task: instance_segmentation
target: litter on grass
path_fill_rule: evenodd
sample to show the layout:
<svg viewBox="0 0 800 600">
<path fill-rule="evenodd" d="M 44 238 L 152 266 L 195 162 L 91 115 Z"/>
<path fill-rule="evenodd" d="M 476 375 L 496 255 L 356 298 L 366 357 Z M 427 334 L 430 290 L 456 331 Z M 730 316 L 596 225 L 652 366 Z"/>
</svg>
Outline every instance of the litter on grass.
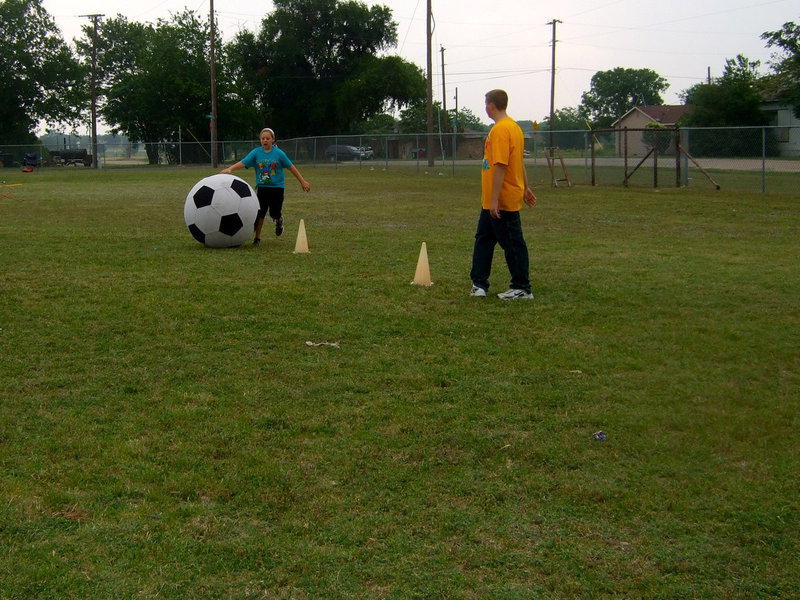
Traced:
<svg viewBox="0 0 800 600">
<path fill-rule="evenodd" d="M 329 346 L 329 347 L 340 348 L 339 342 L 318 342 L 306 341 L 305 344 L 310 347 Z"/>
</svg>

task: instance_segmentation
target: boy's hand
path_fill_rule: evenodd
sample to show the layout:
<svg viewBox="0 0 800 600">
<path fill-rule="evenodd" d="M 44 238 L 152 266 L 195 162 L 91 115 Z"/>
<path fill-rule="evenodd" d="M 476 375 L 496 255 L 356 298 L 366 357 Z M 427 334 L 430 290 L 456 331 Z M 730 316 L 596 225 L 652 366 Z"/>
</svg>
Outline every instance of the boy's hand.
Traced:
<svg viewBox="0 0 800 600">
<path fill-rule="evenodd" d="M 531 207 L 535 205 L 537 200 L 536 196 L 533 193 L 530 188 L 526 188 L 524 192 L 523 199 L 526 204 Z"/>
</svg>

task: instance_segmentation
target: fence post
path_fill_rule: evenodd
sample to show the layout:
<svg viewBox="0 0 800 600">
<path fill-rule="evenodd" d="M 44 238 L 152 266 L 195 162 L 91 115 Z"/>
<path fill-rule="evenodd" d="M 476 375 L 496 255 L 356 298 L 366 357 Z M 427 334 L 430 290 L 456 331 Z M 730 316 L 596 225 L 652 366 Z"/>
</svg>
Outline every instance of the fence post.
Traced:
<svg viewBox="0 0 800 600">
<path fill-rule="evenodd" d="M 687 188 L 689 185 L 689 168 L 687 152 L 689 148 L 689 131 L 685 129 L 680 129 L 680 144 L 684 151 L 680 153 L 682 179 L 681 183 Z"/>
<path fill-rule="evenodd" d="M 675 158 L 676 180 L 675 187 L 680 189 L 681 185 L 681 168 L 680 159 L 681 155 L 680 150 L 680 136 L 679 129 L 677 126 L 674 130 L 674 144 Z"/>
<path fill-rule="evenodd" d="M 761 180 L 761 189 L 762 193 L 766 193 L 766 128 L 762 126 L 761 130 L 762 144 L 762 157 Z"/>
<path fill-rule="evenodd" d="M 653 183 L 654 189 L 658 189 L 658 144 L 656 143 L 653 148 Z"/>
<path fill-rule="evenodd" d="M 627 127 L 623 127 L 623 145 L 624 163 L 623 161 L 624 169 L 624 187 L 628 187 L 628 132 Z"/>
<path fill-rule="evenodd" d="M 584 150 L 584 178 L 583 182 L 586 183 L 587 179 L 587 172 L 589 168 L 589 163 L 588 154 L 590 139 L 588 132 L 584 132 L 584 141 L 585 145 Z"/>
<path fill-rule="evenodd" d="M 451 158 L 453 159 L 451 161 L 452 165 L 452 175 L 454 178 L 455 174 L 455 155 L 454 136 L 454 132 L 448 135 L 450 135 L 450 142 L 452 154 Z M 523 159 L 524 161 L 524 156 Z"/>
</svg>

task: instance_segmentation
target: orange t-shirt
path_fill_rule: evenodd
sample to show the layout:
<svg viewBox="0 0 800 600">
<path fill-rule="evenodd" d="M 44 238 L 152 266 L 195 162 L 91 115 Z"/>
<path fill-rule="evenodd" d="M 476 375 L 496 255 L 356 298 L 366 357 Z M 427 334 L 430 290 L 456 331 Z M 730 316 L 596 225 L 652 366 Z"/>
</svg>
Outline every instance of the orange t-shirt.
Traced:
<svg viewBox="0 0 800 600">
<path fill-rule="evenodd" d="M 518 211 L 522 209 L 525 186 L 525 178 L 523 158 L 524 144 L 524 138 L 522 130 L 513 119 L 507 117 L 494 124 L 489 133 L 485 143 L 482 176 L 482 209 L 491 209 L 492 185 L 495 164 L 506 165 L 506 173 L 499 196 L 498 209 L 506 211 Z"/>
</svg>

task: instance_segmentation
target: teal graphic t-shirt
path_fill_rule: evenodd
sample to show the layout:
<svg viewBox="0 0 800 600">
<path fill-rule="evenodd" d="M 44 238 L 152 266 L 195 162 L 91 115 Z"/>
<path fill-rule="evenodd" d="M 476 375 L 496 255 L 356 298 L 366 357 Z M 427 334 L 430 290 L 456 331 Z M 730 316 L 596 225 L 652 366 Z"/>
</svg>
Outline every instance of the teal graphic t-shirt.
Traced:
<svg viewBox="0 0 800 600">
<path fill-rule="evenodd" d="M 270 152 L 265 152 L 262 147 L 255 148 L 243 158 L 241 162 L 248 168 L 255 168 L 255 181 L 257 187 L 277 187 L 281 188 L 285 187 L 285 180 L 284 169 L 292 167 L 292 162 L 284 152 L 276 146 L 273 146 Z"/>
</svg>

